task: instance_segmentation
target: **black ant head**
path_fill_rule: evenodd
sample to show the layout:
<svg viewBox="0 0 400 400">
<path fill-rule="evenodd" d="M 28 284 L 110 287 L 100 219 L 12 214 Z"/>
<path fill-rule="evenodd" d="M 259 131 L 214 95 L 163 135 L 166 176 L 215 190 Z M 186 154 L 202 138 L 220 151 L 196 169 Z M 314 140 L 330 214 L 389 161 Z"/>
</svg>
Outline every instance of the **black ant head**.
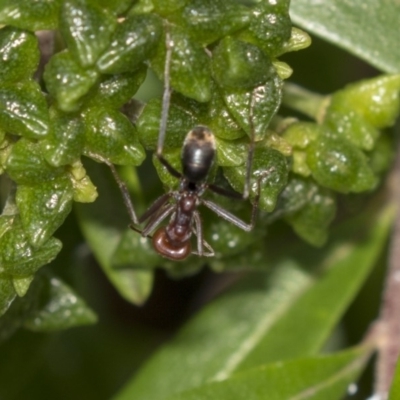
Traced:
<svg viewBox="0 0 400 400">
<path fill-rule="evenodd" d="M 199 182 L 205 180 L 214 162 L 216 151 L 215 139 L 213 134 L 206 126 L 197 126 L 188 133 L 186 137 L 183 145 L 181 157 L 183 174 L 186 179 L 190 182 Z"/>
</svg>

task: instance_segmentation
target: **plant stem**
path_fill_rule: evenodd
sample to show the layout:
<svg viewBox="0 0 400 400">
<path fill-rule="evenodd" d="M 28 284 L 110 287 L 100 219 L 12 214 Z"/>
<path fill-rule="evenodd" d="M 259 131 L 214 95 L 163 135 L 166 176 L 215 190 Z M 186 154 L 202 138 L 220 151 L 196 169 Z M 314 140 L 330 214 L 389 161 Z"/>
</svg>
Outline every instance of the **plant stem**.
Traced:
<svg viewBox="0 0 400 400">
<path fill-rule="evenodd" d="M 379 319 L 377 323 L 378 354 L 376 366 L 375 383 L 375 394 L 379 400 L 383 400 L 387 399 L 400 351 L 400 207 L 397 214 L 392 235 L 389 251 L 388 269 Z M 395 167 L 392 176 L 393 180 L 392 191 L 395 203 L 400 205 L 400 191 L 398 183 L 400 180 L 400 151 L 398 151 Z"/>
<path fill-rule="evenodd" d="M 322 122 L 324 115 L 326 107 L 331 97 L 314 93 L 305 89 L 298 85 L 291 83 L 286 83 L 283 90 L 283 104 L 288 107 L 310 117 L 318 122 Z"/>
</svg>

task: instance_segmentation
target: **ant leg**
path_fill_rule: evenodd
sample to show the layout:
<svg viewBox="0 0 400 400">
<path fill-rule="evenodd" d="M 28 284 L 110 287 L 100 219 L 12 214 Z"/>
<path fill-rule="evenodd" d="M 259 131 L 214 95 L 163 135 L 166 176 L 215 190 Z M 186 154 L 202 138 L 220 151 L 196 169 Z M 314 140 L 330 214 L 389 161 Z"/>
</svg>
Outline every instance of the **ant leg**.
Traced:
<svg viewBox="0 0 400 400">
<path fill-rule="evenodd" d="M 176 205 L 174 204 L 169 204 L 162 209 L 161 212 L 153 214 L 149 221 L 141 233 L 143 237 L 148 237 L 151 232 L 164 220 L 171 214 L 172 214 L 176 207 Z"/>
<path fill-rule="evenodd" d="M 158 140 L 157 144 L 156 155 L 159 160 L 167 169 L 169 173 L 173 176 L 177 178 L 181 178 L 182 177 L 181 173 L 176 170 L 165 158 L 163 155 L 163 148 L 166 134 L 168 115 L 170 103 L 171 94 L 170 79 L 170 70 L 172 54 L 174 44 L 171 39 L 169 31 L 168 26 L 166 26 L 165 38 L 166 54 L 164 70 L 164 90 L 162 102 L 162 108 L 159 132 Z"/>
<path fill-rule="evenodd" d="M 228 211 L 223 208 L 217 204 L 209 200 L 201 199 L 201 204 L 203 204 L 219 216 L 224 219 L 243 230 L 249 232 L 254 228 L 256 220 L 258 210 L 258 206 L 260 197 L 261 185 L 261 181 L 263 178 L 274 170 L 274 168 L 271 168 L 258 176 L 257 181 L 257 193 L 253 203 L 251 218 L 250 223 L 247 223 Z"/>
<path fill-rule="evenodd" d="M 140 218 L 139 216 L 139 223 L 141 223 L 145 221 L 153 215 L 154 213 L 163 208 L 163 207 L 170 198 L 174 196 L 174 192 L 168 192 L 158 198 L 145 212 Z"/>
<path fill-rule="evenodd" d="M 131 221 L 132 225 L 138 225 L 139 221 L 136 215 L 132 201 L 127 187 L 120 177 L 114 165 L 105 158 L 89 151 L 86 155 L 92 158 L 107 165 L 110 169 L 119 188 L 122 195 L 123 201 Z"/>
<path fill-rule="evenodd" d="M 204 240 L 202 228 L 202 223 L 200 215 L 198 211 L 195 211 L 193 215 L 194 221 L 195 221 L 194 232 L 197 238 L 197 252 L 192 252 L 192 254 L 200 256 L 208 257 L 212 257 L 216 254 L 215 253 L 211 246 Z M 207 253 L 204 252 L 204 247 L 206 247 L 209 252 Z"/>
<path fill-rule="evenodd" d="M 157 214 L 158 211 L 162 210 L 164 206 L 171 196 L 173 196 L 173 192 L 171 193 L 167 193 L 158 198 L 145 212 L 138 220 L 139 225 L 140 224 L 142 223 L 146 220 L 151 217 L 153 217 L 147 225 L 154 219 L 154 214 L 158 215 Z M 130 224 L 129 228 L 139 233 L 143 236 L 152 238 L 149 236 L 145 234 L 143 230 L 138 229 L 137 227 L 132 224 Z"/>
</svg>

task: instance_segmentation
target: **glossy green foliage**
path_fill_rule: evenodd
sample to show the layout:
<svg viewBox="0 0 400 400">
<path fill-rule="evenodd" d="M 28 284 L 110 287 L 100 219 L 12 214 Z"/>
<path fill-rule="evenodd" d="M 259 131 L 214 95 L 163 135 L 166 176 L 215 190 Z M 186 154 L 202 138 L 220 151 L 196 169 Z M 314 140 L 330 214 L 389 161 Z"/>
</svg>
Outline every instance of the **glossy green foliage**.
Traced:
<svg viewBox="0 0 400 400">
<path fill-rule="evenodd" d="M 35 186 L 19 185 L 16 196 L 17 205 L 20 213 L 22 224 L 32 246 L 36 248 L 43 246 L 62 223 L 71 210 L 73 193 L 71 180 L 67 177 L 60 177 Z"/>
<path fill-rule="evenodd" d="M 1 64 L 0 79 L 1 81 L 6 80 L 10 82 L 17 82 L 24 79 L 29 79 L 33 74 L 35 72 L 39 62 L 39 50 L 37 44 L 37 39 L 33 33 L 10 27 L 5 27 L 0 30 L 0 60 Z"/>
<path fill-rule="evenodd" d="M 292 27 L 289 16 L 289 0 L 284 0 L 280 1 L 263 1 L 258 3 L 252 10 L 252 16 L 249 27 L 245 31 L 240 34 L 240 37 L 257 45 L 270 55 L 275 56 L 281 52 L 285 42 L 288 41 L 291 35 L 291 29 Z"/>
<path fill-rule="evenodd" d="M 273 262 L 270 257 L 263 258 L 264 268 L 271 271 L 267 274 L 255 274 L 212 302 L 182 328 L 176 336 L 157 351 L 149 361 L 115 399 L 121 400 L 149 398 L 157 400 L 189 395 L 191 390 L 215 398 L 208 390 L 211 381 L 220 381 L 211 385 L 229 385 L 242 375 L 260 372 L 259 379 L 247 382 L 246 397 L 257 396 L 259 390 L 254 389 L 258 385 L 264 386 L 267 378 L 261 372 L 269 369 L 271 377 L 282 368 L 282 375 L 278 378 L 274 390 L 272 381 L 268 387 L 268 398 L 282 399 L 281 395 L 304 383 L 303 389 L 313 387 L 308 380 L 322 372 L 323 368 L 311 371 L 302 365 L 306 358 L 315 356 L 324 344 L 334 326 L 370 272 L 385 245 L 394 209 L 388 207 L 371 219 L 359 218 L 351 220 L 336 229 L 326 249 L 312 252 L 306 247 L 299 249 L 285 242 L 285 249 Z M 361 349 L 359 362 L 340 374 L 328 384 L 317 390 L 327 389 L 318 398 L 335 400 L 339 398 L 338 391 L 328 397 L 328 393 L 335 388 L 343 393 L 350 379 L 356 379 L 351 370 L 357 375 L 365 364 L 369 349 Z M 228 399 L 235 395 L 232 391 L 222 394 L 216 389 L 219 397 Z M 292 374 L 285 368 L 288 364 L 299 366 Z M 342 377 L 347 383 L 335 385 Z M 366 234 L 354 239 L 358 231 Z M 269 247 L 270 255 L 276 242 Z M 156 378 L 157 385 L 152 384 Z"/>
<path fill-rule="evenodd" d="M 161 105 L 161 101 L 157 99 L 152 99 L 147 104 L 143 110 L 137 122 L 137 127 L 141 143 L 144 145 L 147 150 L 154 150 L 156 149 L 160 126 Z M 196 119 L 186 108 L 186 110 L 172 103 L 169 112 L 169 116 L 167 124 L 167 130 L 168 134 L 166 138 L 165 145 L 168 148 L 177 148 L 181 146 L 186 135 L 197 123 Z"/>
<path fill-rule="evenodd" d="M 44 77 L 48 91 L 56 100 L 62 111 L 69 112 L 74 111 L 78 109 L 80 105 L 79 100 L 89 91 L 96 81 L 98 77 L 98 73 L 93 69 L 84 69 L 76 62 L 72 54 L 67 50 L 53 56 L 46 66 Z"/>
<path fill-rule="evenodd" d="M 39 183 L 43 183 L 58 176 L 62 175 L 63 171 L 61 168 L 55 168 L 48 164 L 43 155 L 40 143 L 36 143 L 27 139 L 20 139 L 13 147 L 11 153 L 8 158 L 6 168 L 9 175 L 16 183 L 21 184 L 30 185 Z"/>
<path fill-rule="evenodd" d="M 377 184 L 376 179 L 368 164 L 366 156 L 360 150 L 344 139 L 324 137 L 318 139 L 307 148 L 307 163 L 311 170 L 314 178 L 319 184 L 340 192 L 360 192 L 372 189 Z"/>
<path fill-rule="evenodd" d="M 114 163 L 124 165 L 140 165 L 145 157 L 144 150 L 138 140 L 136 129 L 130 122 L 127 117 L 118 111 L 112 110 L 107 110 L 101 107 L 96 108 L 91 108 L 85 112 L 84 118 L 86 143 L 85 144 L 85 151 L 92 151 L 108 159 Z"/>
<path fill-rule="evenodd" d="M 134 72 L 130 72 L 108 76 L 108 75 L 102 76 L 99 83 L 89 92 L 87 102 L 86 104 L 90 106 L 98 106 L 116 108 L 120 108 L 132 98 L 143 82 L 146 76 L 146 68 L 142 66 Z"/>
<path fill-rule="evenodd" d="M 350 2 L 338 0 L 333 1 L 328 8 L 324 2 L 316 3 L 311 8 L 308 0 L 293 0 L 291 4 L 291 17 L 296 25 L 342 48 L 364 60 L 371 65 L 384 72 L 399 73 L 400 49 L 397 45 L 397 39 L 396 32 L 398 28 L 398 16 L 400 12 L 400 4 L 394 0 L 384 2 L 372 0 L 354 0 Z"/>
<path fill-rule="evenodd" d="M 70 287 L 57 277 L 49 276 L 44 279 L 42 291 L 45 297 L 39 307 L 24 320 L 24 328 L 37 332 L 45 332 L 65 329 L 76 326 L 91 324 L 96 322 L 97 318 L 94 313 L 86 304 Z M 67 313 L 68 318 L 64 318 Z"/>
<path fill-rule="evenodd" d="M 28 80 L 18 83 L 8 83 L 0 84 L 0 124 L 1 128 L 8 132 L 34 139 L 40 138 L 47 134 L 49 126 L 49 119 L 48 112 L 45 100 L 41 92 L 39 85 L 33 81 Z"/>
<path fill-rule="evenodd" d="M 50 125 L 50 130 L 46 138 L 41 141 L 41 150 L 46 161 L 51 165 L 55 167 L 71 164 L 79 159 L 81 153 L 83 148 L 85 138 L 84 133 L 84 125 L 81 117 L 77 114 L 65 113 L 59 112 L 55 110 L 51 110 Z"/>
<path fill-rule="evenodd" d="M 251 135 L 251 129 L 249 109 L 253 106 L 253 118 L 254 132 L 258 140 L 263 138 L 270 123 L 272 118 L 276 113 L 280 105 L 281 100 L 283 83 L 280 77 L 272 70 L 269 79 L 262 85 L 257 87 L 253 90 L 227 90 L 223 91 L 223 97 L 226 105 L 231 114 L 248 134 Z"/>
<path fill-rule="evenodd" d="M 228 89 L 251 89 L 266 82 L 273 72 L 272 64 L 268 56 L 260 49 L 256 46 L 227 37 L 220 41 L 213 53 L 212 65 L 214 78 L 221 87 Z"/>
<path fill-rule="evenodd" d="M 135 15 L 128 18 L 118 25 L 112 38 L 110 45 L 97 62 L 97 66 L 101 72 L 112 74 L 125 72 L 134 70 L 142 62 L 149 58 L 154 51 L 161 38 L 162 24 L 161 19 L 154 15 Z"/>
<path fill-rule="evenodd" d="M 261 189 L 260 206 L 263 210 L 270 211 L 274 209 L 278 196 L 286 184 L 289 170 L 287 161 L 283 155 L 278 151 L 264 146 L 258 146 L 255 150 L 253 164 L 253 170 L 252 174 L 254 183 L 251 186 L 251 194 L 253 198 L 256 194 L 257 188 L 256 182 L 259 181 Z M 224 173 L 232 187 L 239 193 L 243 191 L 246 174 L 246 164 L 239 167 L 224 167 Z"/>
<path fill-rule="evenodd" d="M 52 0 L 48 1 L 42 0 L 38 1 L 22 0 L 3 0 L 0 5 L 0 22 L 1 24 L 14 26 L 23 29 L 34 31 L 50 29 L 56 29 L 58 26 L 59 11 L 61 6 L 62 0 Z"/>
<path fill-rule="evenodd" d="M 44 244 L 44 245 L 37 249 L 32 246 L 19 217 L 15 215 L 12 220 L 7 222 L 10 226 L 8 230 L 1 235 L 0 239 L 2 252 L 0 254 L 1 266 L 0 273 L 15 277 L 25 277 L 30 276 L 36 272 L 40 267 L 54 259 L 61 249 L 61 242 L 53 237 Z"/>
<path fill-rule="evenodd" d="M 208 45 L 225 36 L 235 33 L 249 24 L 251 19 L 251 13 L 249 8 L 235 2 L 220 0 L 192 0 L 187 2 L 186 6 L 178 17 L 171 16 L 173 20 L 181 25 L 191 36 L 194 40 L 204 45 Z"/>
<path fill-rule="evenodd" d="M 62 3 L 60 18 L 60 30 L 71 54 L 75 60 L 77 59 L 82 67 L 93 66 L 101 54 L 108 46 L 110 42 L 111 36 L 117 24 L 115 18 L 105 10 L 96 5 L 95 2 L 90 2 L 87 0 L 69 0 Z"/>
<path fill-rule="evenodd" d="M 211 74 L 209 58 L 203 47 L 193 41 L 187 33 L 181 28 L 177 26 L 171 26 L 169 30 L 170 40 L 174 43 L 173 54 L 171 61 L 170 72 L 170 76 L 171 86 L 177 91 L 185 96 L 196 100 L 200 102 L 206 102 L 210 100 L 211 96 Z M 163 78 L 166 52 L 165 41 L 165 36 L 162 36 L 155 55 L 150 61 L 150 65 L 161 79 Z"/>
<path fill-rule="evenodd" d="M 0 343 L 13 334 L 15 330 L 22 327 L 29 330 L 37 332 L 46 332 L 60 329 L 60 327 L 67 328 L 83 325 L 91 324 L 96 321 L 96 317 L 94 313 L 78 295 L 67 285 L 58 278 L 46 273 L 38 273 L 35 278 L 31 277 L 23 279 L 13 279 L 12 283 L 15 289 L 20 285 L 19 281 L 29 281 L 26 291 L 23 295 L 18 293 L 19 297 L 17 297 L 6 314 L 0 320 Z M 70 318 L 65 318 L 66 314 Z"/>
</svg>

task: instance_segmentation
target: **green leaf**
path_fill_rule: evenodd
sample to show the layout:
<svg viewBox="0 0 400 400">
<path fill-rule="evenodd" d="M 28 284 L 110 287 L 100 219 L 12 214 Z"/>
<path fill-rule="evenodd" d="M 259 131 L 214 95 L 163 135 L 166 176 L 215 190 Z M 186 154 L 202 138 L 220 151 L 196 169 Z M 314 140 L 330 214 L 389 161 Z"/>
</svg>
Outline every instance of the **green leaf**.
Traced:
<svg viewBox="0 0 400 400">
<path fill-rule="evenodd" d="M 304 197 L 306 204 L 298 211 L 294 214 L 287 217 L 286 219 L 300 237 L 309 243 L 315 246 L 322 246 L 326 241 L 328 237 L 328 228 L 336 213 L 336 201 L 335 197 L 331 191 L 316 185 L 312 185 L 312 189 L 307 191 L 308 196 L 306 197 L 304 192 L 301 193 Z M 297 192 L 301 192 L 300 187 L 297 187 Z"/>
<path fill-rule="evenodd" d="M 142 304 L 150 294 L 152 286 L 153 278 L 152 272 L 148 271 L 139 271 L 131 269 L 112 269 L 112 257 L 121 239 L 121 235 L 126 229 L 130 222 L 126 210 L 121 201 L 121 194 L 118 190 L 117 184 L 112 178 L 111 171 L 107 170 L 105 166 L 98 166 L 96 169 L 93 164 L 88 164 L 88 170 L 90 175 L 97 187 L 100 195 L 97 201 L 89 206 L 78 204 L 76 208 L 79 222 L 83 233 L 93 252 L 108 278 L 125 299 L 135 304 Z"/>
<path fill-rule="evenodd" d="M 219 400 L 223 399 L 236 400 L 242 400 L 245 395 L 246 400 L 280 400 L 284 399 L 297 400 L 337 400 L 345 394 L 349 385 L 357 379 L 366 364 L 370 351 L 362 348 L 349 350 L 339 353 L 320 357 L 308 358 L 262 366 L 242 373 L 236 374 L 231 378 L 221 382 L 214 382 L 174 396 L 168 397 L 168 400 Z"/>
<path fill-rule="evenodd" d="M 37 1 L 21 0 L 2 0 L 0 7 L 0 24 L 16 26 L 16 27 L 33 31 L 55 29 L 58 25 L 58 16 L 62 0 L 41 0 Z"/>
<path fill-rule="evenodd" d="M 109 110 L 102 107 L 90 108 L 85 114 L 84 119 L 86 131 L 85 134 L 86 138 L 85 151 L 97 154 L 109 159 L 110 162 L 123 165 L 140 165 L 146 156 L 143 147 L 139 142 L 136 129 L 124 114 L 115 110 Z"/>
<path fill-rule="evenodd" d="M 16 291 L 15 291 L 12 278 L 5 276 L 4 277 L 0 276 L 0 317 L 7 311 L 10 306 L 17 295 Z"/>
<path fill-rule="evenodd" d="M 312 172 L 314 178 L 320 185 L 343 193 L 354 192 L 360 192 L 373 189 L 377 185 L 377 180 L 368 164 L 367 158 L 361 150 L 344 138 L 340 137 L 336 138 L 335 137 L 321 136 L 306 149 L 306 161 L 308 166 Z"/>
<path fill-rule="evenodd" d="M 24 230 L 19 216 L 14 216 L 12 229 L 8 230 L 0 239 L 0 274 L 7 274 L 16 277 L 27 277 L 32 275 L 40 268 L 54 259 L 61 249 L 62 245 L 60 241 L 54 238 L 50 238 L 43 246 L 37 249 L 33 248 L 30 244 L 27 236 Z"/>
<path fill-rule="evenodd" d="M 261 176 L 260 208 L 267 211 L 272 211 L 275 207 L 278 196 L 287 183 L 288 175 L 288 162 L 283 154 L 274 149 L 261 145 L 256 147 L 254 154 L 252 169 L 252 178 L 253 182 Z M 247 167 L 245 163 L 237 167 L 224 167 L 223 170 L 225 176 L 233 188 L 239 193 L 243 192 L 243 188 L 247 173 Z M 251 185 L 251 198 L 257 195 L 257 185 Z"/>
<path fill-rule="evenodd" d="M 146 76 L 146 69 L 144 65 L 133 73 L 130 72 L 126 73 L 109 76 L 103 76 L 100 83 L 88 94 L 88 98 L 86 105 L 90 107 L 95 106 L 109 107 L 118 109 L 130 100 L 134 95 L 142 84 Z"/>
<path fill-rule="evenodd" d="M 112 38 L 110 45 L 98 60 L 97 66 L 102 73 L 114 74 L 132 71 L 136 69 L 140 63 L 148 59 L 153 53 L 161 37 L 162 27 L 161 19 L 155 15 L 133 15 L 124 20 L 121 24 L 118 25 Z"/>
<path fill-rule="evenodd" d="M 67 177 L 62 176 L 40 184 L 30 186 L 26 185 L 19 185 L 17 189 L 16 200 L 20 213 L 22 224 L 32 246 L 36 248 L 40 247 L 45 244 L 64 221 L 71 210 L 72 204 L 73 192 L 71 180 Z"/>
<path fill-rule="evenodd" d="M 112 34 L 117 24 L 116 18 L 95 4 L 87 0 L 67 0 L 62 3 L 60 18 L 60 30 L 66 43 L 68 48 L 74 59 L 78 59 L 81 66 L 86 67 L 94 65 L 101 54 L 107 47 L 110 42 Z"/>
<path fill-rule="evenodd" d="M 65 329 L 78 326 L 96 323 L 97 318 L 94 313 L 85 303 L 69 286 L 62 282 L 59 278 L 47 276 L 43 286 L 40 306 L 35 309 L 24 322 L 23 326 L 27 329 L 38 332 L 46 332 Z"/>
<path fill-rule="evenodd" d="M 209 57 L 206 53 L 203 47 L 194 42 L 182 28 L 172 25 L 169 27 L 170 39 L 173 44 L 170 68 L 170 83 L 172 88 L 185 96 L 200 102 L 208 102 L 211 97 L 211 71 Z M 166 52 L 165 43 L 165 35 L 163 35 L 158 46 L 155 56 L 150 60 L 150 64 L 160 79 L 164 79 L 164 72 Z"/>
<path fill-rule="evenodd" d="M 327 248 L 313 252 L 311 256 L 308 246 L 299 252 L 286 243 L 285 251 L 275 263 L 272 258 L 264 259 L 265 268 L 276 267 L 269 275 L 256 274 L 203 309 L 193 320 L 188 323 L 172 341 L 161 348 L 116 399 L 144 399 L 160 400 L 177 393 L 197 387 L 213 380 L 228 379 L 235 371 L 243 371 L 267 363 L 315 354 L 328 338 L 333 328 L 361 286 L 384 247 L 394 213 L 393 207 L 388 207 L 371 219 L 374 214 L 369 211 L 355 220 L 350 221 L 337 231 Z M 157 385 L 152 384 L 156 379 Z"/>
<path fill-rule="evenodd" d="M 2 67 L 0 71 L 0 80 L 6 80 L 16 82 L 21 80 L 30 78 L 34 73 L 38 67 L 40 54 L 37 43 L 37 39 L 33 33 L 24 31 L 10 27 L 5 27 L 0 30 L 0 58 Z"/>
<path fill-rule="evenodd" d="M 53 166 L 57 167 L 70 164 L 78 160 L 83 150 L 85 136 L 84 125 L 81 117 L 75 114 L 68 113 L 68 114 L 57 111 L 54 109 L 51 110 L 50 125 L 50 130 L 48 135 L 40 142 L 43 155 L 47 162 Z"/>
<path fill-rule="evenodd" d="M 249 8 L 235 2 L 220 0 L 191 0 L 182 11 L 181 15 L 172 18 L 175 22 L 181 25 L 190 34 L 191 38 L 205 46 L 219 39 L 243 28 L 248 25 L 251 19 L 251 14 Z"/>
<path fill-rule="evenodd" d="M 90 89 L 95 83 L 98 77 L 98 72 L 93 69 L 84 69 L 77 63 L 69 51 L 65 51 L 58 53 L 51 58 L 45 69 L 44 78 L 47 89 L 52 96 L 56 99 L 61 110 L 67 112 L 75 111 L 80 105 L 79 101 Z"/>
<path fill-rule="evenodd" d="M 264 84 L 252 90 L 224 90 L 222 94 L 227 107 L 232 115 L 249 136 L 251 133 L 251 129 L 249 110 L 252 103 L 253 105 L 253 116 L 254 132 L 258 140 L 262 139 L 265 135 L 268 127 L 273 117 L 279 108 L 282 96 L 282 87 L 283 83 L 280 77 L 274 72 L 270 71 L 270 79 Z"/>
<path fill-rule="evenodd" d="M 239 139 L 246 135 L 246 133 L 235 118 L 231 114 L 226 105 L 218 87 L 214 87 L 212 91 L 212 97 L 208 108 L 208 112 L 204 119 L 204 122 L 216 136 L 222 139 L 231 140 Z"/>
<path fill-rule="evenodd" d="M 345 49 L 383 71 L 397 73 L 400 65 L 400 49 L 396 32 L 398 32 L 398 16 L 400 12 L 400 4 L 395 0 L 382 1 L 368 0 L 354 0 L 350 2 L 345 0 L 335 0 L 328 3 L 323 2 L 315 3 L 311 8 L 308 0 L 292 0 L 291 4 L 290 13 L 294 23 L 308 31 Z"/>
<path fill-rule="evenodd" d="M 42 150 L 40 142 L 33 142 L 27 139 L 20 139 L 12 148 L 12 150 L 7 160 L 6 170 L 10 177 L 16 182 L 20 184 L 33 185 L 33 184 L 42 183 L 61 175 L 64 173 L 63 168 L 56 168 L 47 163 L 42 153 Z"/>
<path fill-rule="evenodd" d="M 351 84 L 341 90 L 336 92 L 332 95 L 331 102 L 327 111 L 328 117 L 331 110 L 347 113 L 351 111 L 357 114 L 373 127 L 381 129 L 390 126 L 394 125 L 399 113 L 400 103 L 400 74 L 394 75 L 384 75 Z"/>
<path fill-rule="evenodd" d="M 140 115 L 136 124 L 141 142 L 147 150 L 156 150 L 160 126 L 161 110 L 161 101 L 158 99 L 151 99 L 146 105 Z M 166 148 L 176 148 L 181 147 L 184 139 L 187 134 L 196 124 L 196 119 L 186 110 L 172 103 L 169 109 L 169 112 L 166 131 L 167 131 L 165 142 L 164 144 Z"/>
<path fill-rule="evenodd" d="M 397 364 L 393 379 L 391 388 L 390 389 L 389 399 L 387 400 L 396 400 L 399 398 L 400 394 L 400 364 L 398 361 Z"/>
<path fill-rule="evenodd" d="M 289 0 L 279 0 L 275 1 L 259 1 L 256 6 L 252 8 L 252 14 L 249 27 L 239 34 L 239 39 L 250 42 L 258 46 L 265 51 L 268 55 L 273 56 L 282 53 L 285 43 L 290 39 L 292 26 L 289 14 Z"/>
<path fill-rule="evenodd" d="M 213 50 L 212 65 L 214 78 L 221 87 L 229 89 L 251 89 L 264 83 L 275 73 L 271 60 L 261 49 L 254 45 L 237 40 L 230 37 L 226 37 L 219 42 L 217 47 Z"/>
<path fill-rule="evenodd" d="M 25 81 L 16 83 L 5 83 L 0 86 L 0 127 L 7 132 L 33 139 L 40 139 L 48 133 L 49 125 L 49 119 L 46 101 L 44 96 L 38 84 L 33 81 Z"/>
</svg>

